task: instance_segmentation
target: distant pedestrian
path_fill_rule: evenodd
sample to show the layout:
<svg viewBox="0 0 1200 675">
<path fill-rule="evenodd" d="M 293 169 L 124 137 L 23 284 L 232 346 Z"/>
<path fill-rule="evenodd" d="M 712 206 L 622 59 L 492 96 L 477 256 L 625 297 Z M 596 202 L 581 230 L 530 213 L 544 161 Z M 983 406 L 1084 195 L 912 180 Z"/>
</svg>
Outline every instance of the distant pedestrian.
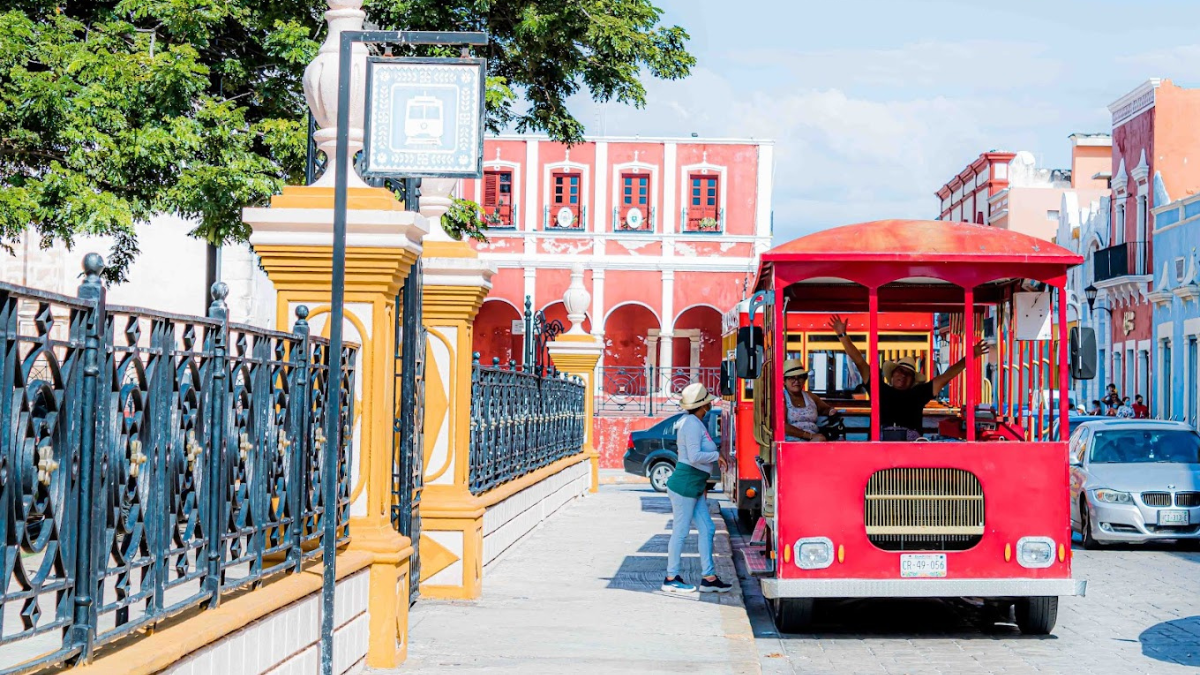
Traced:
<svg viewBox="0 0 1200 675">
<path fill-rule="evenodd" d="M 1115 409 L 1121 405 L 1121 398 L 1118 392 L 1116 385 L 1109 383 L 1106 388 L 1106 393 L 1103 399 L 1104 404 Z"/>
<path fill-rule="evenodd" d="M 1099 400 L 1093 400 L 1091 409 L 1088 414 L 1094 416 L 1101 416 L 1104 414 L 1103 409 Z"/>
<path fill-rule="evenodd" d="M 682 551 L 684 543 L 693 523 L 698 533 L 698 548 L 703 569 L 699 590 L 703 592 L 728 592 L 732 586 L 716 577 L 713 555 L 715 528 L 706 500 L 707 484 L 714 464 L 719 458 L 718 450 L 703 421 L 715 399 L 701 383 L 693 383 L 683 389 L 680 405 L 687 413 L 677 427 L 677 443 L 678 457 L 674 472 L 666 484 L 673 515 L 673 528 L 668 547 L 667 575 L 660 589 L 667 592 L 678 593 L 694 593 L 698 588 L 685 582 L 680 573 Z"/>
<path fill-rule="evenodd" d="M 1123 419 L 1132 419 L 1136 416 L 1133 408 L 1130 404 L 1129 398 L 1125 397 L 1122 401 L 1116 412 L 1116 417 Z"/>
<path fill-rule="evenodd" d="M 1136 419 L 1149 419 L 1150 415 L 1149 408 L 1144 403 L 1143 395 L 1135 395 L 1135 402 L 1132 407 Z"/>
</svg>

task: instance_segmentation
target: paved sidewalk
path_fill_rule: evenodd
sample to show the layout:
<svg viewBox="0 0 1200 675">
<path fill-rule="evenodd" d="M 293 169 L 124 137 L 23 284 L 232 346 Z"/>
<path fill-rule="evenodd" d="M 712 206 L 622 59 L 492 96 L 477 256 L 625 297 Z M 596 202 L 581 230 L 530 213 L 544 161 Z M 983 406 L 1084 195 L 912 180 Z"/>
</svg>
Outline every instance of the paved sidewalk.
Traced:
<svg viewBox="0 0 1200 675">
<path fill-rule="evenodd" d="M 663 577 L 671 516 L 668 499 L 644 485 L 604 485 L 599 492 L 567 505 L 486 571 L 483 598 L 476 602 L 418 601 L 410 615 L 410 647 L 408 661 L 394 673 L 488 672 L 493 673 L 759 673 L 758 654 L 738 586 L 726 597 L 714 594 L 668 595 L 657 590 Z M 716 544 L 718 573 L 727 580 L 736 580 L 726 525 L 711 500 L 718 532 Z M 685 551 L 685 578 L 692 582 L 700 577 L 694 532 Z"/>
</svg>

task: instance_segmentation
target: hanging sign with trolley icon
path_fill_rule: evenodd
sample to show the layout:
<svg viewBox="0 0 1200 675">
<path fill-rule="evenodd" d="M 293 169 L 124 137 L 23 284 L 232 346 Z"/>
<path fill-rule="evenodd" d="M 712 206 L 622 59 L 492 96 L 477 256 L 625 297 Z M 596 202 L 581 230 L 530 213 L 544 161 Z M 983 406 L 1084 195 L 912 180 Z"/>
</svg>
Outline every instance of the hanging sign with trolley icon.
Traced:
<svg viewBox="0 0 1200 675">
<path fill-rule="evenodd" d="M 485 70 L 485 59 L 461 58 L 401 58 L 375 57 L 368 59 L 366 96 L 367 100 L 362 172 L 363 177 L 437 177 L 482 178 L 482 165 Z"/>
</svg>

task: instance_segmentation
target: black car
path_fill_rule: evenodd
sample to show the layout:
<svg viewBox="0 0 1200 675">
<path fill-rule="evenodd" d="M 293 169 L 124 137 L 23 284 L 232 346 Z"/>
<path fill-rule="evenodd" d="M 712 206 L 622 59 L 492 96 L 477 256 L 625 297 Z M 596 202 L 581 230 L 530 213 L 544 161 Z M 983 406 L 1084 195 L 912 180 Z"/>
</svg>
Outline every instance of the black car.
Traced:
<svg viewBox="0 0 1200 675">
<path fill-rule="evenodd" d="M 678 458 L 677 449 L 677 426 L 687 413 L 680 413 L 656 424 L 648 429 L 631 433 L 624 458 L 624 466 L 627 473 L 648 477 L 653 488 L 660 492 L 666 492 L 666 483 L 672 474 Z M 724 411 L 713 409 L 706 416 L 704 421 L 714 441 L 719 448 Z M 709 482 L 709 488 L 720 482 L 720 470 L 715 463 Z"/>
</svg>

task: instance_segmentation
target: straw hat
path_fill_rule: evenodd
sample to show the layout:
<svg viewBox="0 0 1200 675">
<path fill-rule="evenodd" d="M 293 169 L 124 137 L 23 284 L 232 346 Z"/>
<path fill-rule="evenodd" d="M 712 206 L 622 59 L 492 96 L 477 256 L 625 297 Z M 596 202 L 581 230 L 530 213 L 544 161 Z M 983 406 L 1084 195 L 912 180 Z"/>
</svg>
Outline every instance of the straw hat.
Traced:
<svg viewBox="0 0 1200 675">
<path fill-rule="evenodd" d="M 806 377 L 810 375 L 810 372 L 807 368 L 803 359 L 789 359 L 784 362 L 783 369 L 783 377 Z"/>
<path fill-rule="evenodd" d="M 896 368 L 904 368 L 912 372 L 914 376 L 916 385 L 926 382 L 925 376 L 918 370 L 915 358 L 907 356 L 895 361 L 887 362 L 883 367 L 883 375 L 885 381 L 889 381 L 893 372 Z"/>
<path fill-rule="evenodd" d="M 681 408 L 686 411 L 691 411 L 699 408 L 716 400 L 708 391 L 704 385 L 698 382 L 687 385 L 682 391 L 680 403 Z"/>
</svg>

